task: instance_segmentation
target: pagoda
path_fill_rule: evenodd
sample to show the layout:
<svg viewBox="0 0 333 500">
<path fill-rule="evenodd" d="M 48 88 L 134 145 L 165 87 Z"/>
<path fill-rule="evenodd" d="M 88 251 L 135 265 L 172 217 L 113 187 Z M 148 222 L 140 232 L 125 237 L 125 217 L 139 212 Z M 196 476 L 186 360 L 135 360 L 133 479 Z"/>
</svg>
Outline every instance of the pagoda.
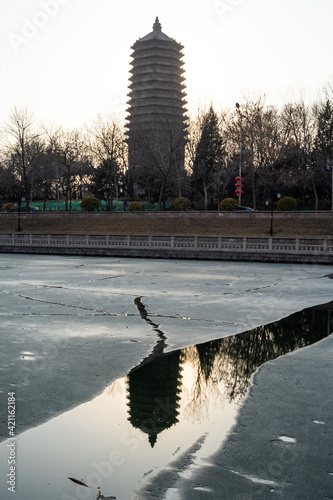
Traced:
<svg viewBox="0 0 333 500">
<path fill-rule="evenodd" d="M 168 142 L 173 141 L 171 147 L 174 152 L 173 162 L 177 163 L 177 168 L 184 167 L 184 155 L 186 131 L 186 109 L 183 61 L 183 46 L 162 32 L 161 24 L 156 17 L 152 32 L 136 41 L 132 47 L 132 65 L 130 81 L 129 104 L 127 122 L 127 138 L 129 153 L 129 173 L 134 175 L 136 170 L 143 166 L 147 168 L 163 156 L 165 157 L 165 151 L 170 150 Z"/>
</svg>

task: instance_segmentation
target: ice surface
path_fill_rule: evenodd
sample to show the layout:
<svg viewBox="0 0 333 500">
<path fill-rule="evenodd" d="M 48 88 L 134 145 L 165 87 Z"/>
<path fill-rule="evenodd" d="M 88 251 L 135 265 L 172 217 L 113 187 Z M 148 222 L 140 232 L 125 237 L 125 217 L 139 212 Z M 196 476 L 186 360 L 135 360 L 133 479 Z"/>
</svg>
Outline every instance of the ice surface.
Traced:
<svg viewBox="0 0 333 500">
<path fill-rule="evenodd" d="M 326 276 L 332 271 L 326 266 L 248 263 L 107 258 L 0 255 L 1 381 L 1 396 L 4 401 L 9 391 L 16 391 L 19 411 L 17 418 L 18 433 L 36 426 L 101 394 L 111 382 L 125 375 L 153 351 L 158 340 L 162 340 L 164 352 L 236 334 L 273 321 L 310 306 L 327 302 L 333 299 L 333 281 Z M 1 440 L 7 439 L 6 409 L 2 407 L 1 424 Z"/>
</svg>

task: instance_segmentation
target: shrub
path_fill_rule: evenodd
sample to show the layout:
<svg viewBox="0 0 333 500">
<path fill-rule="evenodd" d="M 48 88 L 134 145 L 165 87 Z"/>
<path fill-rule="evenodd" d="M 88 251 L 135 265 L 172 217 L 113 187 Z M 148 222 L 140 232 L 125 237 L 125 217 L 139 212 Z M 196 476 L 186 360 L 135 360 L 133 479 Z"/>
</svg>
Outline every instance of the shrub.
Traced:
<svg viewBox="0 0 333 500">
<path fill-rule="evenodd" d="M 5 203 L 2 208 L 2 210 L 7 212 L 11 212 L 15 209 L 15 205 L 12 203 Z"/>
<path fill-rule="evenodd" d="M 190 209 L 192 205 L 190 200 L 188 198 L 184 197 L 179 197 L 173 202 L 173 206 L 174 210 L 181 211 L 185 211 Z"/>
<path fill-rule="evenodd" d="M 100 208 L 101 203 L 99 199 L 93 196 L 88 196 L 83 199 L 80 204 L 81 209 L 85 211 L 93 211 L 98 210 L 99 206 Z"/>
<path fill-rule="evenodd" d="M 291 211 L 296 209 L 297 205 L 297 200 L 292 197 L 287 197 L 289 196 L 281 198 L 278 202 L 277 205 L 278 210 L 285 211 Z"/>
<path fill-rule="evenodd" d="M 222 200 L 220 204 L 220 210 L 226 211 L 230 211 L 235 210 L 238 205 L 238 201 L 232 198 L 227 198 L 223 200 Z"/>
<path fill-rule="evenodd" d="M 129 205 L 128 209 L 130 210 L 128 211 L 141 211 L 143 210 L 143 206 L 140 202 L 134 201 L 132 201 Z"/>
</svg>

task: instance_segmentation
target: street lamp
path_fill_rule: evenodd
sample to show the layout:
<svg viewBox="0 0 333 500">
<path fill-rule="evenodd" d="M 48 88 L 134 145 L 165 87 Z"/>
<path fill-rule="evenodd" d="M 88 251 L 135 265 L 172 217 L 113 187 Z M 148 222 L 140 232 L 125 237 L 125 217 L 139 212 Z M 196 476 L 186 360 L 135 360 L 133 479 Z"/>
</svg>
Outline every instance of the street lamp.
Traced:
<svg viewBox="0 0 333 500">
<path fill-rule="evenodd" d="M 240 149 L 239 168 L 239 177 L 240 181 L 239 181 L 241 184 L 242 174 L 242 115 L 240 111 L 240 106 L 238 102 L 236 104 L 236 108 L 240 118 Z M 241 198 L 242 192 L 241 185 L 238 189 L 238 198 L 239 206 L 241 206 Z"/>
<path fill-rule="evenodd" d="M 332 185 L 331 190 L 332 190 L 331 193 L 331 209 L 333 212 L 333 165 L 331 165 L 330 159 L 327 159 L 327 169 L 329 170 L 331 167 L 332 171 L 332 180 L 331 187 Z"/>
<path fill-rule="evenodd" d="M 271 208 L 270 227 L 270 236 L 273 236 L 273 229 L 274 211 L 274 201 L 273 194 L 271 194 L 271 200 L 266 200 L 265 204 L 267 205 L 265 206 L 269 206 L 269 202 L 271 204 Z M 277 193 L 276 197 L 279 199 L 281 198 L 281 193 Z"/>
<path fill-rule="evenodd" d="M 18 199 L 18 226 L 17 231 L 20 232 L 21 230 L 20 218 L 21 208 L 21 197 L 19 194 Z"/>
<path fill-rule="evenodd" d="M 22 195 L 22 193 L 20 184 L 13 187 L 13 194 L 15 201 L 16 199 L 18 209 L 17 228 L 17 232 L 20 232 L 21 230 L 21 222 L 20 218 L 21 212 Z"/>
</svg>

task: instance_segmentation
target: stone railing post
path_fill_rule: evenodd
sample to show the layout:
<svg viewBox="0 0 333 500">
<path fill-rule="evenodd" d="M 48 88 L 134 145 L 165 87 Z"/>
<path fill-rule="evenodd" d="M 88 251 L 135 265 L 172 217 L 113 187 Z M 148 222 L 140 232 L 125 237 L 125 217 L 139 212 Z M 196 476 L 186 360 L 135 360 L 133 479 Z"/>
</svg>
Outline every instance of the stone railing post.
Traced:
<svg viewBox="0 0 333 500">
<path fill-rule="evenodd" d="M 298 253 L 299 253 L 299 238 L 296 238 L 295 243 L 295 252 Z"/>
</svg>

